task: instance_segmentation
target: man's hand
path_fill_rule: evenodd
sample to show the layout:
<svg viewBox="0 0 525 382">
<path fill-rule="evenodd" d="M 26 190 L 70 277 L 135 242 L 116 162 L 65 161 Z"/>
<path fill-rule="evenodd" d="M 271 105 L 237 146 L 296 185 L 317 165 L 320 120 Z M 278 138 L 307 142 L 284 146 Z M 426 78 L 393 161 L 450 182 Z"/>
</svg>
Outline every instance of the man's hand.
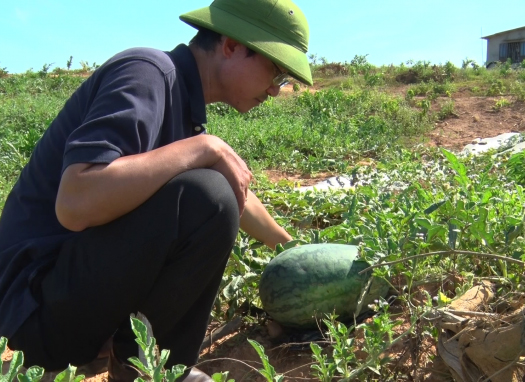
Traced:
<svg viewBox="0 0 525 382">
<path fill-rule="evenodd" d="M 246 164 L 233 150 L 232 148 L 222 141 L 223 144 L 220 148 L 220 152 L 219 156 L 220 158 L 211 168 L 221 173 L 227 180 L 232 188 L 238 203 L 240 216 L 242 215 L 248 198 L 249 189 L 249 185 L 253 177 Z"/>
<path fill-rule="evenodd" d="M 254 193 L 249 190 L 246 207 L 241 217 L 240 224 L 240 228 L 251 236 L 260 241 L 272 249 L 275 249 L 277 244 L 284 244 L 292 240 L 292 238 L 289 233 L 280 226 L 275 221 L 269 214 L 264 206 Z"/>
</svg>

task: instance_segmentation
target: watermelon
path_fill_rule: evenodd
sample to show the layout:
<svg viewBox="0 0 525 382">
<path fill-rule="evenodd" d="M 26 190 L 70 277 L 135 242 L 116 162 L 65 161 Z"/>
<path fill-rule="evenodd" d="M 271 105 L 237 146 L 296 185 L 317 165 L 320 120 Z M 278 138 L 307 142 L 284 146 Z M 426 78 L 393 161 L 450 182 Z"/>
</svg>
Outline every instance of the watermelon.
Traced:
<svg viewBox="0 0 525 382">
<path fill-rule="evenodd" d="M 343 322 L 352 318 L 357 308 L 359 298 L 370 277 L 370 271 L 359 276 L 359 272 L 369 266 L 367 262 L 358 258 L 358 248 L 352 245 L 332 244 L 311 244 L 291 248 L 282 252 L 269 262 L 262 275 L 259 286 L 260 297 L 264 310 L 276 321 L 285 327 L 306 328 L 317 328 L 317 320 L 324 318 L 326 314 L 335 312 Z M 368 305 L 380 297 L 386 297 L 389 287 L 387 282 L 376 277 L 372 282 L 369 290 L 361 309 L 361 313 L 369 310 Z"/>
</svg>

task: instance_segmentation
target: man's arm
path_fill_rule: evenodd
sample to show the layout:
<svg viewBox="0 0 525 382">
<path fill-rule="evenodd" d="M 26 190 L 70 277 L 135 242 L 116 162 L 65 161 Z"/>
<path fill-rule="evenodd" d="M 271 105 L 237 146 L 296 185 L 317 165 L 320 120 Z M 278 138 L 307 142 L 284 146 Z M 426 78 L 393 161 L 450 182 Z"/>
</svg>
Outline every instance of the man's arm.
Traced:
<svg viewBox="0 0 525 382">
<path fill-rule="evenodd" d="M 73 231 L 80 231 L 86 228 L 107 223 L 129 212 L 143 203 L 171 179 L 178 174 L 191 169 L 200 168 L 212 168 L 223 174 L 231 185 L 237 199 L 240 211 L 242 215 L 252 175 L 243 160 L 221 139 L 211 135 L 203 134 L 198 136 L 178 141 L 148 152 L 122 157 L 108 164 L 92 164 L 82 163 L 70 165 L 63 173 L 59 188 L 55 207 L 58 220 L 64 227 Z"/>
<path fill-rule="evenodd" d="M 264 206 L 253 192 L 248 191 L 248 197 L 243 214 L 241 215 L 240 228 L 254 238 L 262 242 L 270 248 L 274 249 L 278 243 L 284 244 L 293 238 L 280 226 L 275 221 L 269 214 Z"/>
</svg>

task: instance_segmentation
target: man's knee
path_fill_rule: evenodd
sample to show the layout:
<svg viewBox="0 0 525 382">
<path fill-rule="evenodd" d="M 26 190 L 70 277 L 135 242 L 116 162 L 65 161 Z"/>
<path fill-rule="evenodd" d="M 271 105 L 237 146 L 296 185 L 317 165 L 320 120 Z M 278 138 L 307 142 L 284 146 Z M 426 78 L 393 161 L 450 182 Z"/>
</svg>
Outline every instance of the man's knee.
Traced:
<svg viewBox="0 0 525 382">
<path fill-rule="evenodd" d="M 233 243 L 239 228 L 239 214 L 238 205 L 232 189 L 225 177 L 217 171 L 209 169 L 196 169 L 182 173 L 175 177 L 159 191 L 160 209 L 166 211 L 159 213 L 176 213 L 178 222 L 178 237 L 183 237 L 206 225 L 214 225 L 214 235 L 220 235 Z M 175 209 L 170 212 L 168 205 Z"/>
</svg>

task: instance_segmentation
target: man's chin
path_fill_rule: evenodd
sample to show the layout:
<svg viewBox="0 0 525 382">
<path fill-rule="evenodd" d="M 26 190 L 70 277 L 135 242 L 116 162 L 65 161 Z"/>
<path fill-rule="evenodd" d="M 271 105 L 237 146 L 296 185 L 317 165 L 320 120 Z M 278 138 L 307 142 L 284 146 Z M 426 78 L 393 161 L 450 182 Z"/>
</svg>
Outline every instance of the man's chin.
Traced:
<svg viewBox="0 0 525 382">
<path fill-rule="evenodd" d="M 255 105 L 231 106 L 240 113 L 246 113 L 250 111 L 252 109 L 260 105 L 262 103 L 259 103 Z"/>
</svg>

